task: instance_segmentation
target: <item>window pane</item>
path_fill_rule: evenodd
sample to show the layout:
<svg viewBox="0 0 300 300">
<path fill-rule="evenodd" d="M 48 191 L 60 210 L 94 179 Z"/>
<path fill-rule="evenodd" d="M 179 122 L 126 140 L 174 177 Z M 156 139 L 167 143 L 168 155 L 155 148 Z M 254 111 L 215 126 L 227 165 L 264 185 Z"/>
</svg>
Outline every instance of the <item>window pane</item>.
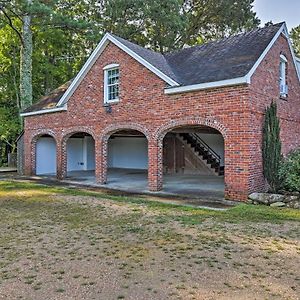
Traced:
<svg viewBox="0 0 300 300">
<path fill-rule="evenodd" d="M 119 69 L 113 69 L 107 71 L 107 99 L 108 101 L 117 100 L 119 96 Z"/>
<path fill-rule="evenodd" d="M 119 89 L 118 85 L 111 85 L 113 86 L 109 86 L 108 89 L 108 100 L 113 100 L 118 99 L 119 93 Z"/>
<path fill-rule="evenodd" d="M 109 70 L 108 73 L 108 84 L 111 84 L 118 83 L 119 77 L 119 70 L 117 69 L 112 69 L 114 70 Z"/>
</svg>

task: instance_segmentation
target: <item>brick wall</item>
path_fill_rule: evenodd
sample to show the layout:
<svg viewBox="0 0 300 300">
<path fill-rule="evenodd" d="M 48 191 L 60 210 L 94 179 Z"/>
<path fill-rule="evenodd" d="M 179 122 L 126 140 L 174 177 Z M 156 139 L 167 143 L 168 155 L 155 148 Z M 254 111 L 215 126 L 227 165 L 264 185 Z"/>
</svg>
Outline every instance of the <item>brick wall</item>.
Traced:
<svg viewBox="0 0 300 300">
<path fill-rule="evenodd" d="M 299 86 L 293 73 L 293 69 L 288 71 L 292 78 L 287 81 L 290 87 L 289 99 L 282 104 L 278 98 L 278 93 L 274 92 L 278 79 L 277 53 L 281 48 L 288 52 L 285 39 L 280 38 L 258 71 L 253 77 L 253 86 L 245 85 L 219 88 L 202 91 L 172 95 L 165 95 L 164 90 L 166 83 L 114 45 L 109 44 L 69 100 L 67 111 L 26 117 L 25 124 L 25 167 L 27 175 L 34 173 L 35 157 L 35 136 L 45 133 L 50 133 L 57 141 L 57 171 L 59 179 L 66 175 L 66 138 L 74 132 L 84 131 L 89 133 L 95 138 L 96 156 L 96 180 L 101 183 L 106 183 L 107 149 L 107 141 L 111 133 L 121 129 L 134 129 L 143 132 L 148 140 L 149 166 L 148 173 L 149 189 L 155 191 L 162 188 L 162 144 L 163 138 L 167 132 L 176 127 L 187 125 L 205 125 L 217 129 L 223 135 L 225 143 L 225 194 L 227 198 L 238 200 L 245 200 L 249 192 L 256 190 L 263 190 L 265 186 L 262 178 L 261 155 L 260 151 L 262 114 L 265 106 L 276 96 L 280 104 L 280 113 L 283 119 L 291 116 L 299 121 L 299 115 L 295 114 L 293 108 L 299 98 Z M 120 67 L 120 102 L 112 105 L 112 113 L 108 114 L 103 106 L 103 67 L 112 63 L 118 63 Z M 300 139 L 299 131 L 295 141 L 285 135 L 291 132 L 290 120 L 282 121 L 283 148 L 285 153 L 298 144 Z M 265 72 L 270 72 L 273 77 L 265 76 Z M 270 84 L 273 88 L 264 88 L 265 84 Z M 265 68 L 265 64 L 270 65 L 269 70 Z M 290 57 L 286 55 L 291 63 Z"/>
<path fill-rule="evenodd" d="M 251 80 L 250 91 L 251 115 L 251 129 L 253 137 L 253 142 L 251 146 L 251 158 L 253 162 L 251 166 L 251 174 L 249 190 L 252 191 L 265 189 L 265 182 L 263 178 L 262 167 L 262 154 L 261 152 L 262 138 L 261 134 L 265 108 L 273 101 L 277 103 L 278 109 L 278 115 L 280 119 L 281 132 L 282 150 L 283 155 L 287 155 L 293 149 L 300 147 L 300 87 L 296 71 L 286 37 L 282 34 L 273 46 L 257 69 Z M 287 66 L 287 82 L 289 91 L 286 99 L 280 97 L 279 86 L 279 74 L 280 54 L 285 55 L 288 61 Z"/>
</svg>

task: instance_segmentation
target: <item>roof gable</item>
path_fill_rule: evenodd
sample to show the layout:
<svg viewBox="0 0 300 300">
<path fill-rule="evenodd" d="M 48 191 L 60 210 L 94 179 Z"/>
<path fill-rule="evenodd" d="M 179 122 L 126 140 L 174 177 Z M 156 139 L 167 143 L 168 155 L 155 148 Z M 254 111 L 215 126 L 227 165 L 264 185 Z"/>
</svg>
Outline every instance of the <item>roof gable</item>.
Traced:
<svg viewBox="0 0 300 300">
<path fill-rule="evenodd" d="M 105 48 L 110 42 L 117 46 L 167 83 L 169 87 L 165 89 L 165 93 L 168 94 L 233 85 L 245 84 L 250 83 L 252 75 L 278 38 L 282 33 L 286 36 L 293 58 L 299 80 L 300 82 L 300 62 L 297 61 L 288 35 L 288 31 L 285 23 L 280 23 L 262 28 L 255 29 L 251 31 L 209 43 L 180 50 L 175 52 L 166 53 L 165 55 L 144 48 L 124 39 L 111 34 L 105 34 L 105 35 L 75 78 L 69 85 L 65 85 L 63 89 L 59 89 L 58 95 L 55 91 L 22 113 L 23 116 L 34 114 L 52 112 L 60 110 L 65 110 L 67 102 L 79 85 L 82 80 L 94 64 Z"/>
<path fill-rule="evenodd" d="M 116 39 L 116 37 L 108 33 L 104 35 L 104 36 L 96 48 L 92 53 L 67 90 L 60 100 L 57 104 L 57 106 L 60 106 L 67 102 L 82 80 L 104 50 L 108 43 L 111 42 L 121 49 L 136 60 L 158 76 L 171 86 L 175 86 L 180 85 L 176 81 L 164 73 L 140 55 L 142 51 L 137 51 L 137 53 L 131 49 L 127 47 L 128 43 L 133 44 L 133 43 L 128 42 L 127 45 L 122 43 L 120 38 Z M 158 55 L 154 57 L 157 60 L 163 62 L 163 59 Z M 143 48 L 136 45 L 136 48 Z M 150 50 L 147 50 L 153 53 L 158 54 Z M 147 57 L 146 58 L 151 56 L 143 55 Z"/>
<path fill-rule="evenodd" d="M 263 28 L 259 28 L 248 32 L 205 44 L 181 50 L 174 53 L 170 53 L 166 54 L 167 60 L 178 77 L 182 85 L 191 85 L 237 78 L 246 76 L 251 69 L 259 59 L 261 55 L 271 42 L 283 24 L 278 24 Z"/>
</svg>

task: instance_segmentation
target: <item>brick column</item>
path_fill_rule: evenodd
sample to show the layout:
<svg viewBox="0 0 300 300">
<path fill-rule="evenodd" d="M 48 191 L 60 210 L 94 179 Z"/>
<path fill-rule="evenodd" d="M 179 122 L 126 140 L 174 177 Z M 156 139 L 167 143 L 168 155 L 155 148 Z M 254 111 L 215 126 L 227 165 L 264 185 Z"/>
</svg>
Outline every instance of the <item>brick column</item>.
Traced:
<svg viewBox="0 0 300 300">
<path fill-rule="evenodd" d="M 95 141 L 95 178 L 97 183 L 100 184 L 106 184 L 107 180 L 107 146 L 108 140 L 106 137 L 102 139 L 97 137 Z"/>
<path fill-rule="evenodd" d="M 56 157 L 57 163 L 57 179 L 62 180 L 66 178 L 67 174 L 67 149 L 66 140 L 62 140 L 61 138 L 59 139 L 57 139 L 57 143 L 56 147 L 57 153 Z"/>
<path fill-rule="evenodd" d="M 148 187 L 150 191 L 157 191 L 162 190 L 163 185 L 163 181 L 162 150 L 162 141 L 153 138 L 148 141 Z"/>
<path fill-rule="evenodd" d="M 24 175 L 29 176 L 34 175 L 35 173 L 35 150 L 36 152 L 35 146 L 36 144 L 34 140 L 31 140 L 31 138 L 25 131 L 24 136 Z"/>
<path fill-rule="evenodd" d="M 248 196 L 249 190 L 249 167 L 251 163 L 249 160 L 249 147 L 247 139 L 240 137 L 237 135 L 224 140 L 225 142 L 225 176 L 224 180 L 225 186 L 225 199 L 242 201 L 246 201 Z"/>
</svg>

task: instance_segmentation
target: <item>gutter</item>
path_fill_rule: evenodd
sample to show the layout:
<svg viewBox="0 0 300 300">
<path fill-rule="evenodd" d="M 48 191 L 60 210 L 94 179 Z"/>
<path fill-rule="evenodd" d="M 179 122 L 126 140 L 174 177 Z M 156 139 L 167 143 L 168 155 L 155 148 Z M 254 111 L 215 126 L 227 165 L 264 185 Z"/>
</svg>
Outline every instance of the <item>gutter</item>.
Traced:
<svg viewBox="0 0 300 300">
<path fill-rule="evenodd" d="M 58 107 L 49 109 L 45 109 L 31 112 L 20 113 L 21 118 L 22 117 L 25 117 L 34 115 L 38 115 L 42 114 L 58 112 L 62 111 L 66 111 L 67 110 L 67 106 L 63 106 L 65 107 Z"/>
<path fill-rule="evenodd" d="M 245 84 L 249 84 L 250 82 L 250 78 L 246 75 L 246 76 L 237 78 L 218 81 L 191 85 L 177 87 L 173 87 L 167 88 L 164 91 L 165 94 L 172 94 L 188 92 L 216 88 L 221 87 L 238 85 Z"/>
</svg>

